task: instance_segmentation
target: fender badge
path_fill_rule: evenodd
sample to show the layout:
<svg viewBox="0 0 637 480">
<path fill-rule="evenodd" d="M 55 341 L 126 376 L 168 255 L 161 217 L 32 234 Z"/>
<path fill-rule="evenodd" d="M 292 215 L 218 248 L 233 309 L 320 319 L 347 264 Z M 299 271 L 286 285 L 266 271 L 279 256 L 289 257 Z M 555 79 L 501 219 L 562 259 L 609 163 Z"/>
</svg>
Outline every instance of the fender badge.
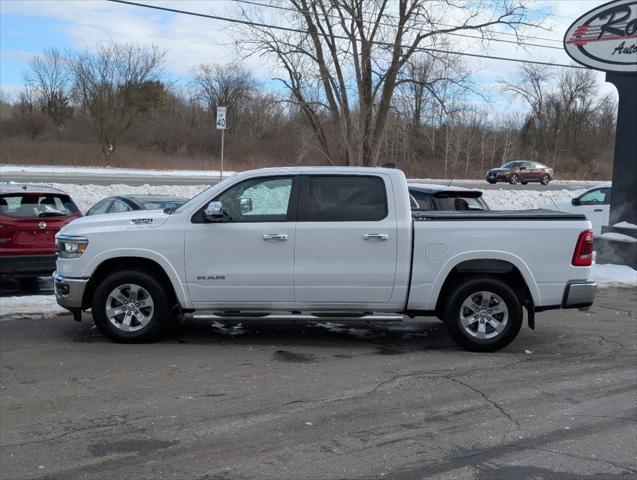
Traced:
<svg viewBox="0 0 637 480">
<path fill-rule="evenodd" d="M 44 230 L 46 228 L 47 224 L 44 222 L 40 222 L 38 225 L 38 227 L 42 230 Z"/>
<path fill-rule="evenodd" d="M 138 219 L 133 219 L 129 222 L 134 225 L 139 225 L 152 224 L 154 223 L 154 219 L 152 218 L 140 218 Z"/>
</svg>

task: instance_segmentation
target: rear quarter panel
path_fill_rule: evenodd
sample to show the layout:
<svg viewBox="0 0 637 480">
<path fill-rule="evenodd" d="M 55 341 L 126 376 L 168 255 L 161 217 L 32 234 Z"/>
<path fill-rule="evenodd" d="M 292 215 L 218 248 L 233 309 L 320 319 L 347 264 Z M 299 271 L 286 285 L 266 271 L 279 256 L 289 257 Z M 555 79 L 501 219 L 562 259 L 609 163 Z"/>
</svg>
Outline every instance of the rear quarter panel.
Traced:
<svg viewBox="0 0 637 480">
<path fill-rule="evenodd" d="M 590 267 L 575 267 L 570 264 L 579 234 L 592 226 L 589 221 L 579 220 L 560 221 L 550 220 L 478 220 L 426 220 L 414 222 L 414 252 L 412 282 L 408 304 L 409 310 L 433 310 L 445 280 L 454 267 L 467 260 L 480 259 L 492 259 L 508 261 L 519 270 L 526 282 L 536 306 L 560 305 L 565 285 L 571 280 L 587 280 L 590 273 Z"/>
</svg>

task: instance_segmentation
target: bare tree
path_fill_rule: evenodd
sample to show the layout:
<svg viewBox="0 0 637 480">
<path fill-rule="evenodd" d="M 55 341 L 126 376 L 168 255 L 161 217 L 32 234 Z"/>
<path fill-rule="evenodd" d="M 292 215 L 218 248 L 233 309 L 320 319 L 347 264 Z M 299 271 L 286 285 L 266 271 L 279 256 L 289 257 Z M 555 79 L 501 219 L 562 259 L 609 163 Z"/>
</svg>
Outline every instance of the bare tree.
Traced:
<svg viewBox="0 0 637 480">
<path fill-rule="evenodd" d="M 160 73 L 165 53 L 154 45 L 143 46 L 139 45 L 109 43 L 99 45 L 76 56 L 73 61 L 74 90 L 80 104 L 90 116 L 107 165 L 121 138 L 131 126 L 139 113 L 147 107 L 147 98 L 149 90 L 153 90 Z"/>
<path fill-rule="evenodd" d="M 293 101 L 299 105 L 314 133 L 324 157 L 329 161 L 360 165 L 377 165 L 394 91 L 399 83 L 401 72 L 416 53 L 422 51 L 432 56 L 437 54 L 422 47 L 435 47 L 436 41 L 452 33 L 470 30 L 488 37 L 490 26 L 515 29 L 527 23 L 527 13 L 521 0 L 507 0 L 500 2 L 479 1 L 459 4 L 446 0 L 368 0 L 290 0 L 273 2 L 281 8 L 281 16 L 290 30 L 284 31 L 252 25 L 248 37 L 238 38 L 240 44 L 254 53 L 272 55 L 286 75 L 279 79 L 291 92 Z M 337 138 L 337 150 L 333 151 L 328 139 L 331 135 Z M 455 25 L 447 26 L 442 22 L 453 17 Z M 251 20 L 254 16 L 244 10 L 244 15 Z"/>
<path fill-rule="evenodd" d="M 68 58 L 55 48 L 50 48 L 45 50 L 43 54 L 34 56 L 28 63 L 28 69 L 24 74 L 24 84 L 33 92 L 34 100 L 43 113 L 47 113 L 56 126 L 60 126 L 72 113 L 69 95 L 71 71 Z"/>
<path fill-rule="evenodd" d="M 233 122 L 239 122 L 240 103 L 247 99 L 255 87 L 255 83 L 249 71 L 243 66 L 237 64 L 223 65 L 201 64 L 193 70 L 193 83 L 198 98 L 210 111 L 214 111 L 217 106 L 226 106 L 228 110 L 228 118 Z"/>
</svg>

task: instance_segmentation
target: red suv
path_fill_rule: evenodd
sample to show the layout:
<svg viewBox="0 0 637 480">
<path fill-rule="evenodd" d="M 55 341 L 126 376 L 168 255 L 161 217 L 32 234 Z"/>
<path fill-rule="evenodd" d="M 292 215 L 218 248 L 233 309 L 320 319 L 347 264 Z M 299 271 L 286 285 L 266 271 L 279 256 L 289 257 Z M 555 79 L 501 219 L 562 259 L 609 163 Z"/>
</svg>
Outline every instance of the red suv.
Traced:
<svg viewBox="0 0 637 480">
<path fill-rule="evenodd" d="M 69 195 L 57 189 L 32 185 L 12 184 L 0 184 L 0 275 L 18 278 L 25 284 L 38 276 L 49 275 L 55 270 L 56 259 L 55 248 L 55 235 L 64 225 L 81 216 L 80 211 Z"/>
<path fill-rule="evenodd" d="M 492 184 L 502 181 L 512 184 L 526 184 L 529 182 L 538 182 L 546 186 L 553 178 L 553 169 L 546 166 L 540 163 L 531 161 L 512 161 L 503 165 L 502 167 L 489 170 L 486 175 L 487 181 Z"/>
</svg>

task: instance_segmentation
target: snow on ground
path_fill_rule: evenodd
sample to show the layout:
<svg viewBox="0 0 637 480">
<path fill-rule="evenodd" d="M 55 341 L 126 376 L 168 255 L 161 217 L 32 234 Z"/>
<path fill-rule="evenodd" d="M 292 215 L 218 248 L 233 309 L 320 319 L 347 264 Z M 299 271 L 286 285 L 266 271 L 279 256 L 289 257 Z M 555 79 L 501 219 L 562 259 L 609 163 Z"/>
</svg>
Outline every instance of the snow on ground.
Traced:
<svg viewBox="0 0 637 480">
<path fill-rule="evenodd" d="M 68 311 L 57 304 L 54 295 L 31 295 L 29 296 L 22 296 L 6 297 L 0 298 L 0 321 L 9 319 L 17 316 L 22 317 L 39 317 L 48 318 Z"/>
<path fill-rule="evenodd" d="M 132 176 L 136 175 L 145 176 L 191 177 L 209 177 L 213 179 L 218 179 L 220 172 L 217 170 L 159 170 L 145 169 L 94 167 L 58 166 L 2 165 L 0 165 L 0 175 L 7 173 L 29 173 L 59 175 L 82 175 L 111 176 L 115 178 L 122 178 L 122 176 Z M 224 171 L 224 177 L 232 175 L 237 172 L 231 171 Z"/>
<path fill-rule="evenodd" d="M 599 287 L 621 286 L 624 287 L 637 287 L 637 271 L 628 266 L 609 264 L 593 264 L 590 280 L 596 281 Z"/>
<path fill-rule="evenodd" d="M 503 189 L 485 190 L 483 193 L 483 198 L 490 207 L 495 210 L 509 210 L 530 209 L 549 206 L 553 209 L 558 209 L 554 204 L 568 202 L 573 198 L 580 195 L 587 190 L 583 189 L 569 190 L 564 189 L 552 190 L 525 190 Z"/>
</svg>

